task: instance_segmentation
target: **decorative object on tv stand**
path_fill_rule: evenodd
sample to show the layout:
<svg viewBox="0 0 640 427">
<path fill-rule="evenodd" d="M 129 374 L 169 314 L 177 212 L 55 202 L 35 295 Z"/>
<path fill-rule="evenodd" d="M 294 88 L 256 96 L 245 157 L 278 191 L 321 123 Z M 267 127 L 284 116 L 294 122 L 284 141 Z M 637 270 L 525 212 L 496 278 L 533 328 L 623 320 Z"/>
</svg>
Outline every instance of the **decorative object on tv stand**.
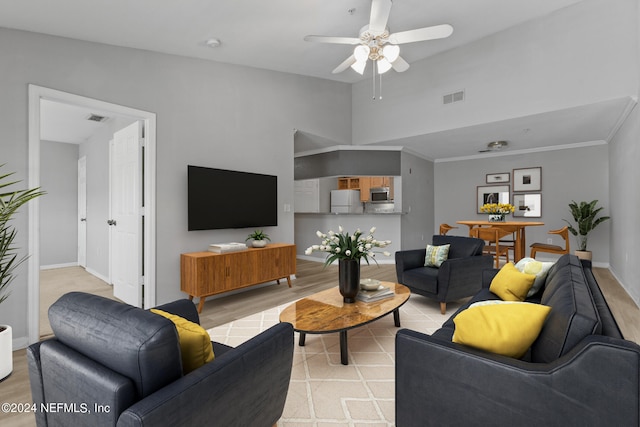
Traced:
<svg viewBox="0 0 640 427">
<path fill-rule="evenodd" d="M 19 181 L 6 180 L 14 173 L 8 173 L 0 176 L 0 199 L 0 304 L 9 297 L 9 286 L 15 277 L 14 272 L 16 268 L 26 260 L 28 256 L 18 257 L 18 248 L 14 244 L 14 240 L 18 231 L 9 223 L 19 208 L 31 200 L 46 193 L 37 188 L 25 190 L 17 190 L 5 192 L 5 188 L 18 183 Z M 0 325 L 0 381 L 9 376 L 13 370 L 12 345 L 12 328 L 8 325 Z"/>
<path fill-rule="evenodd" d="M 481 212 L 489 214 L 489 221 L 494 222 L 505 222 L 505 216 L 509 214 L 514 212 L 515 208 L 513 205 L 506 203 L 488 203 L 490 204 L 485 204 L 480 208 Z"/>
<path fill-rule="evenodd" d="M 575 252 L 577 257 L 590 260 L 593 254 L 587 248 L 588 235 L 596 226 L 611 218 L 608 216 L 603 216 L 596 218 L 599 212 L 602 211 L 603 207 L 596 207 L 598 200 L 594 200 L 590 202 L 582 201 L 579 204 L 572 200 L 568 205 L 577 227 L 574 227 L 567 219 L 562 219 L 568 224 L 570 232 L 577 237 L 578 248 Z"/>
<path fill-rule="evenodd" d="M 392 242 L 388 240 L 376 240 L 373 235 L 377 227 L 372 227 L 365 237 L 359 228 L 351 235 L 343 230 L 340 225 L 338 234 L 331 230 L 326 233 L 316 232 L 317 236 L 322 239 L 320 245 L 314 245 L 306 249 L 305 254 L 310 255 L 313 251 L 327 252 L 325 267 L 337 260 L 339 261 L 339 289 L 345 303 L 354 303 L 360 287 L 360 260 L 364 259 L 370 265 L 370 259 L 376 262 L 374 248 L 384 248 Z M 384 251 L 383 255 L 390 256 L 390 252 Z"/>
<path fill-rule="evenodd" d="M 252 240 L 252 246 L 256 248 L 262 248 L 266 247 L 267 243 L 267 241 L 271 240 L 268 235 L 261 230 L 255 230 L 253 233 L 249 234 L 246 240 L 244 241 Z"/>
</svg>

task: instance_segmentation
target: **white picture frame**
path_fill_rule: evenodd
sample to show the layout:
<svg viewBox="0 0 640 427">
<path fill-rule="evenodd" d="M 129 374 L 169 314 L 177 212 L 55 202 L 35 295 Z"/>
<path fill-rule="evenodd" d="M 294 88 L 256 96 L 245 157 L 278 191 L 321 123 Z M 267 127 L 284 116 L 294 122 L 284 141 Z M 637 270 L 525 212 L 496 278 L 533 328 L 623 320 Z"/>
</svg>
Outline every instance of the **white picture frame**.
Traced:
<svg viewBox="0 0 640 427">
<path fill-rule="evenodd" d="M 515 208 L 513 215 L 515 217 L 522 217 L 537 218 L 541 217 L 541 193 L 527 193 L 523 194 L 513 194 L 513 204 Z"/>
<path fill-rule="evenodd" d="M 509 183 L 510 181 L 510 174 L 511 173 L 508 172 L 504 173 L 499 173 L 487 174 L 486 177 L 486 183 L 489 184 L 498 184 Z"/>
</svg>

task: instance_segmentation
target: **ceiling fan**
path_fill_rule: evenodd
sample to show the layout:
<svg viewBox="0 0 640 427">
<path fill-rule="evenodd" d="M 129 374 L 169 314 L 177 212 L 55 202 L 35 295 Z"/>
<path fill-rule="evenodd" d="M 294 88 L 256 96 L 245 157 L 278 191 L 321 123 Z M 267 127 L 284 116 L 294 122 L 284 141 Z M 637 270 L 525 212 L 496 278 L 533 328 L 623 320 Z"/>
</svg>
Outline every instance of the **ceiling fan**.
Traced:
<svg viewBox="0 0 640 427">
<path fill-rule="evenodd" d="M 399 54 L 401 44 L 445 38 L 453 34 L 453 27 L 448 24 L 438 25 L 395 33 L 390 33 L 387 23 L 392 5 L 392 0 L 372 0 L 372 4 L 369 23 L 360 30 L 359 37 L 344 37 L 309 35 L 304 38 L 305 41 L 339 44 L 357 45 L 352 54 L 332 71 L 335 75 L 350 67 L 362 75 L 367 63 L 370 58 L 376 66 L 379 74 L 383 74 L 392 68 L 398 72 L 406 71 L 410 66 Z"/>
</svg>

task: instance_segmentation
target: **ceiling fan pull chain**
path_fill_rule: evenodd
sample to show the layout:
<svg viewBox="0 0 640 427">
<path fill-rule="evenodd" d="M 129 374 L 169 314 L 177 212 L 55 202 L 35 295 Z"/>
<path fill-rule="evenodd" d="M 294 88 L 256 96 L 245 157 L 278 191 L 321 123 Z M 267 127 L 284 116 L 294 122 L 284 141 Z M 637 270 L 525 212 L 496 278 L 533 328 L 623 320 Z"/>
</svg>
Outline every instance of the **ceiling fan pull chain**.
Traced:
<svg viewBox="0 0 640 427">
<path fill-rule="evenodd" d="M 382 100 L 382 74 L 379 74 L 379 100 Z"/>
<path fill-rule="evenodd" d="M 375 61 L 373 61 L 372 68 L 372 98 L 375 102 L 376 97 L 375 82 L 375 80 L 376 66 Z"/>
</svg>

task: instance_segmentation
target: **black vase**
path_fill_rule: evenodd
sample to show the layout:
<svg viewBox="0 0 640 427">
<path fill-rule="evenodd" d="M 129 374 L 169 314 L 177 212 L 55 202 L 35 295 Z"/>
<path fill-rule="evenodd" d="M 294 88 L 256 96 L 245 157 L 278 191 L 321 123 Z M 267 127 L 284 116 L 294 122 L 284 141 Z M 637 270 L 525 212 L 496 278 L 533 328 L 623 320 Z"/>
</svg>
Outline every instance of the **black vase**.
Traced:
<svg viewBox="0 0 640 427">
<path fill-rule="evenodd" d="M 339 290 L 345 303 L 355 303 L 360 286 L 360 259 L 339 259 Z"/>
</svg>

